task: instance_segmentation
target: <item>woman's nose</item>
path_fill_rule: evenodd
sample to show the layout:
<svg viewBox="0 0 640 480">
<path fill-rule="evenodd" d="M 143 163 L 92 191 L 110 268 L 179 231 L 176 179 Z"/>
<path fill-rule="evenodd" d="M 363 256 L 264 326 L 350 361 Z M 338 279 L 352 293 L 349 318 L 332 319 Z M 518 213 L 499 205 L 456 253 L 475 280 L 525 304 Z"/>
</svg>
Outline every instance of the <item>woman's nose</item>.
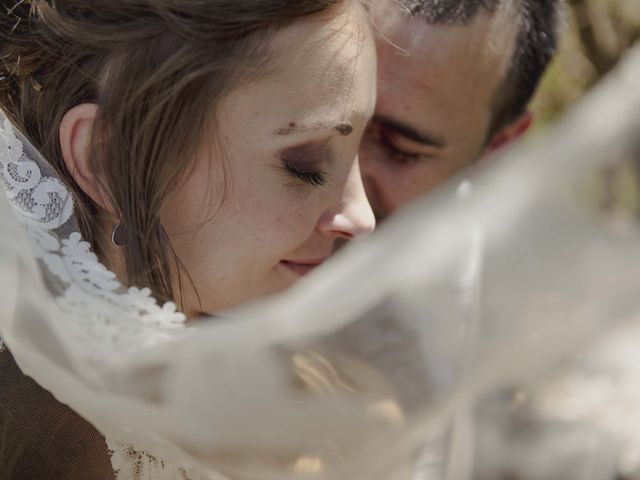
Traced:
<svg viewBox="0 0 640 480">
<path fill-rule="evenodd" d="M 333 207 L 324 212 L 318 223 L 318 230 L 324 234 L 349 239 L 365 234 L 371 233 L 375 227 L 375 217 L 366 195 L 361 175 L 358 161 L 356 161 L 349 174 L 338 201 Z"/>
</svg>

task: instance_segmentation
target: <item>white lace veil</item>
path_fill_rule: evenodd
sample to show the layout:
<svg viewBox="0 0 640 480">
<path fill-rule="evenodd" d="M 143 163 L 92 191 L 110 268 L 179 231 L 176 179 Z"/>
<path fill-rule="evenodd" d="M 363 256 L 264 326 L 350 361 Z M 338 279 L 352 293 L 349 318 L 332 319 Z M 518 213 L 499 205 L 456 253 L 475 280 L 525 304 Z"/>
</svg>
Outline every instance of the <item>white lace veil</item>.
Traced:
<svg viewBox="0 0 640 480">
<path fill-rule="evenodd" d="M 578 437 L 539 427 L 562 410 L 561 402 L 537 401 L 541 376 L 619 325 L 626 325 L 626 339 L 636 330 L 625 321 L 639 314 L 640 241 L 637 221 L 611 223 L 590 198 L 596 172 L 610 161 L 638 154 L 640 51 L 635 51 L 622 68 L 554 130 L 522 145 L 470 183 L 462 181 L 421 202 L 389 221 L 371 238 L 344 249 L 335 260 L 285 294 L 218 319 L 203 320 L 187 326 L 173 304 L 158 306 L 147 290 L 124 289 L 92 253 L 77 231 L 70 194 L 48 165 L 6 119 L 0 119 L 0 178 L 5 194 L 0 196 L 0 334 L 21 370 L 108 437 L 116 478 L 189 478 L 366 480 L 418 478 L 499 478 L 518 459 L 521 478 L 605 478 L 626 459 L 630 469 L 636 428 L 619 429 L 622 444 L 602 440 L 604 427 L 587 414 L 578 419 L 599 448 L 595 457 L 573 440 Z M 595 458 L 603 476 L 583 477 L 567 467 L 577 458 Z M 513 401 L 531 398 L 526 416 L 514 417 Z M 580 397 L 593 383 L 586 382 L 566 391 Z M 627 356 L 610 368 L 619 373 L 633 362 Z M 626 393 L 640 400 L 640 390 L 631 385 Z M 529 426 L 514 437 L 514 428 L 526 421 Z"/>
</svg>

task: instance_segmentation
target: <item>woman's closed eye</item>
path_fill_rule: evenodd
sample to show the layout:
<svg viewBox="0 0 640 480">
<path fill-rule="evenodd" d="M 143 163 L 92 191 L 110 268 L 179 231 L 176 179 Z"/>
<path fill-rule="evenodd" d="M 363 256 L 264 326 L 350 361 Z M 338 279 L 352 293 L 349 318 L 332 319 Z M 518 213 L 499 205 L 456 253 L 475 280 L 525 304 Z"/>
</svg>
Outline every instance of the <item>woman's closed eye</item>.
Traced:
<svg viewBox="0 0 640 480">
<path fill-rule="evenodd" d="M 284 167 L 290 175 L 306 183 L 315 187 L 322 187 L 326 182 L 327 173 L 321 170 L 310 169 L 307 167 L 303 167 L 291 164 L 283 160 Z"/>
<path fill-rule="evenodd" d="M 326 183 L 327 173 L 321 168 L 325 163 L 328 156 L 327 145 L 324 143 L 309 143 L 288 148 L 279 155 L 281 163 L 286 173 L 290 176 L 309 185 L 316 187 L 321 187 Z"/>
</svg>

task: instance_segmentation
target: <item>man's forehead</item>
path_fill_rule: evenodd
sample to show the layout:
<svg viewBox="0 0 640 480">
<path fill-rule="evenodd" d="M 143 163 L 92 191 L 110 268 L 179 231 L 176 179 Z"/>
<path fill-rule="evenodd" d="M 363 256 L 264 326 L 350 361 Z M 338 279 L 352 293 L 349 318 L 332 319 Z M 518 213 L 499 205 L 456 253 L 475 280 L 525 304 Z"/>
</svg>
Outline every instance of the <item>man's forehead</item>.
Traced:
<svg viewBox="0 0 640 480">
<path fill-rule="evenodd" d="M 397 55 L 406 56 L 408 61 L 422 64 L 421 59 L 428 59 L 432 62 L 456 60 L 482 62 L 485 67 L 493 71 L 505 72 L 512 59 L 518 33 L 518 16 L 512 1 L 498 8 L 494 12 L 484 11 L 479 13 L 470 21 L 466 23 L 429 24 L 426 19 L 410 14 L 406 8 L 396 0 L 381 0 L 374 5 L 374 19 L 379 35 L 379 43 L 388 43 L 386 50 L 395 50 Z"/>
<path fill-rule="evenodd" d="M 503 12 L 480 12 L 468 23 L 429 24 L 424 18 L 411 16 L 393 0 L 379 0 L 374 12 L 378 34 L 378 96 L 377 113 L 395 119 L 422 131 L 444 137 L 450 146 L 463 150 L 466 144 L 475 156 L 476 145 L 484 141 L 490 124 L 495 97 L 512 61 L 518 29 L 514 16 L 509 17 Z"/>
</svg>

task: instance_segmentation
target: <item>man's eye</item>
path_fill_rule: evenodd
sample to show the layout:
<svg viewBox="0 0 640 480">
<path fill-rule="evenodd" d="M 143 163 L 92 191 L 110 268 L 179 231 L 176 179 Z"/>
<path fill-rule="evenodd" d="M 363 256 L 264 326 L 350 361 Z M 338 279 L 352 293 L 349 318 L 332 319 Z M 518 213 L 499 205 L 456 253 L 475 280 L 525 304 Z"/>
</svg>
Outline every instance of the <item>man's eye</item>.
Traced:
<svg viewBox="0 0 640 480">
<path fill-rule="evenodd" d="M 413 153 L 404 151 L 395 147 L 388 137 L 383 135 L 380 135 L 379 141 L 385 152 L 390 159 L 395 162 L 404 165 L 408 165 L 413 164 L 417 162 L 421 159 L 422 155 L 417 153 Z"/>
<path fill-rule="evenodd" d="M 386 160 L 398 165 L 405 166 L 412 165 L 419 162 L 429 155 L 407 151 L 397 147 L 393 140 L 396 135 L 383 125 L 380 125 L 373 122 L 368 126 L 367 134 L 372 141 L 379 146 Z"/>
</svg>

